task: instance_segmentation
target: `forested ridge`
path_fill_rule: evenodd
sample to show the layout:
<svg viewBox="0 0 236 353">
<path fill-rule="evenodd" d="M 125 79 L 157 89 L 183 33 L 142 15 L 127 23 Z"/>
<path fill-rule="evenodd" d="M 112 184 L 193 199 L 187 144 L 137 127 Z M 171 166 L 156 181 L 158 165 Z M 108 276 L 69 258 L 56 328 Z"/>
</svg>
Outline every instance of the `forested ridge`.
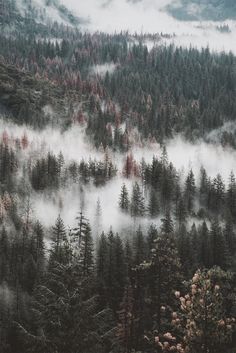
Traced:
<svg viewBox="0 0 236 353">
<path fill-rule="evenodd" d="M 204 167 L 179 170 L 170 159 L 167 149 L 168 141 L 178 136 L 193 144 L 200 141 L 234 153 L 236 142 L 235 116 L 236 58 L 232 53 L 212 53 L 208 47 L 201 50 L 163 45 L 160 41 L 166 34 L 85 33 L 74 27 L 50 21 L 40 22 L 44 15 L 35 12 L 26 0 L 27 10 L 24 15 L 20 13 L 14 0 L 0 3 L 0 17 L 2 29 L 0 36 L 0 320 L 0 352 L 7 353 L 235 353 L 236 347 L 236 183 L 235 170 L 231 171 L 226 180 L 219 171 L 213 176 Z M 94 206 L 93 194 L 104 195 L 107 191 L 104 205 L 98 197 Z M 49 200 L 58 212 L 56 218 L 48 205 Z M 81 21 L 66 11 L 71 23 Z M 64 220 L 62 214 L 70 214 L 71 224 Z M 140 151 L 150 151 L 143 158 L 139 157 Z M 119 217 L 118 222 L 114 217 L 113 209 Z M 48 3 L 58 7 L 58 1 Z M 82 135 L 87 144 L 81 144 Z"/>
<path fill-rule="evenodd" d="M 218 21 L 230 19 L 235 19 L 236 13 L 236 8 L 234 0 L 183 0 L 179 2 L 174 1 L 166 7 L 173 16 L 180 20 L 209 20 Z"/>
</svg>

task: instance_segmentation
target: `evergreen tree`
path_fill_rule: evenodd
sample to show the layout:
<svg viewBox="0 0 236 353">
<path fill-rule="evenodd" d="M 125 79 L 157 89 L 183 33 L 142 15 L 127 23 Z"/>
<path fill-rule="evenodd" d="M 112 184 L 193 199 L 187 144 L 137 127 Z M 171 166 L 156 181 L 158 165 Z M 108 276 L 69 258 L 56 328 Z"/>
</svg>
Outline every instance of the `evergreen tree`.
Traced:
<svg viewBox="0 0 236 353">
<path fill-rule="evenodd" d="M 153 189 L 150 194 L 150 196 L 148 208 L 149 213 L 150 217 L 154 218 L 158 216 L 159 212 L 159 205 L 157 195 L 155 191 Z"/>
<path fill-rule="evenodd" d="M 9 272 L 10 268 L 9 267 L 10 249 L 10 245 L 8 239 L 8 235 L 6 230 L 4 226 L 1 231 L 0 240 L 0 283 L 1 283 L 8 280 Z"/>
<path fill-rule="evenodd" d="M 172 293 L 172 288 L 179 288 L 181 283 L 181 267 L 180 262 L 175 244 L 173 238 L 167 234 L 163 233 L 156 239 L 152 254 L 150 270 L 149 285 L 152 304 L 152 313 L 154 321 L 154 326 L 158 331 L 162 329 L 162 307 L 170 306 L 174 304 L 173 300 L 171 299 Z"/>
<path fill-rule="evenodd" d="M 165 217 L 162 219 L 161 220 L 162 223 L 161 228 L 161 232 L 164 234 L 168 235 L 173 234 L 174 228 L 172 219 L 170 214 L 170 210 L 169 212 L 168 208 L 165 214 Z"/>
<path fill-rule="evenodd" d="M 235 254 L 236 250 L 236 235 L 234 229 L 233 220 L 231 216 L 231 215 L 226 218 L 224 227 L 223 232 L 226 243 L 227 249 L 228 249 L 231 256 L 232 256 Z"/>
<path fill-rule="evenodd" d="M 77 251 L 79 251 L 81 244 L 83 236 L 87 228 L 87 219 L 85 218 L 83 213 L 82 210 L 81 211 L 79 214 L 80 215 L 76 217 L 77 225 L 73 230 L 74 246 Z"/>
<path fill-rule="evenodd" d="M 201 167 L 200 172 L 200 184 L 199 191 L 200 203 L 204 206 L 208 205 L 207 204 L 208 186 L 209 186 L 208 179 L 206 171 L 203 167 Z"/>
<path fill-rule="evenodd" d="M 144 199 L 139 185 L 136 181 L 135 184 L 133 186 L 130 209 L 131 207 L 131 213 L 132 217 L 139 217 L 144 215 L 145 210 Z"/>
<path fill-rule="evenodd" d="M 100 298 L 101 305 L 104 307 L 106 305 L 107 301 L 107 291 L 108 291 L 107 287 L 108 271 L 109 271 L 108 264 L 108 241 L 103 231 L 98 241 L 97 251 L 96 254 L 96 275 L 97 281 L 98 291 Z"/>
<path fill-rule="evenodd" d="M 184 200 L 184 198 L 180 194 L 178 201 L 176 203 L 175 214 L 175 218 L 179 228 L 181 227 L 181 225 L 185 224 L 187 216 L 187 212 Z"/>
<path fill-rule="evenodd" d="M 122 211 L 127 212 L 129 208 L 129 197 L 127 188 L 125 184 L 123 184 L 121 190 L 119 201 L 119 206 Z"/>
<path fill-rule="evenodd" d="M 217 176 L 214 180 L 213 182 L 214 186 L 215 196 L 214 205 L 214 209 L 217 214 L 219 214 L 221 210 L 221 208 L 224 208 L 225 189 L 225 186 L 223 182 L 222 178 L 220 174 L 217 174 Z"/>
<path fill-rule="evenodd" d="M 236 215 L 236 184 L 235 177 L 233 172 L 231 172 L 229 182 L 228 188 L 226 194 L 226 203 L 229 210 L 233 219 L 235 219 Z"/>
<path fill-rule="evenodd" d="M 136 265 L 140 265 L 146 258 L 146 244 L 143 233 L 141 229 L 141 227 L 139 227 L 136 233 L 136 235 L 134 241 L 134 264 Z"/>
<path fill-rule="evenodd" d="M 227 260 L 228 256 L 228 250 L 227 248 L 225 239 L 220 225 L 217 219 L 215 219 L 211 224 L 210 236 L 211 238 L 211 244 L 213 260 L 213 265 L 215 265 L 219 266 L 224 269 L 228 266 Z"/>
<path fill-rule="evenodd" d="M 213 262 L 213 254 L 212 252 L 210 236 L 208 228 L 206 222 L 204 221 L 201 226 L 199 232 L 199 236 L 200 258 L 200 262 L 204 267 L 209 268 L 212 266 Z"/>
<path fill-rule="evenodd" d="M 80 271 L 83 277 L 87 277 L 92 275 L 94 267 L 93 258 L 93 242 L 91 234 L 91 229 L 89 224 L 87 223 L 86 227 L 81 240 L 79 252 L 78 257 L 78 259 Z"/>
<path fill-rule="evenodd" d="M 156 226 L 152 224 L 149 228 L 148 230 L 147 239 L 147 258 L 150 259 L 152 254 L 152 250 L 154 246 L 155 241 L 158 236 L 158 232 Z"/>
<path fill-rule="evenodd" d="M 98 198 L 97 200 L 95 216 L 95 225 L 96 233 L 96 237 L 99 237 L 97 236 L 101 233 L 102 223 L 102 211 L 100 199 Z"/>
<path fill-rule="evenodd" d="M 59 215 L 56 221 L 55 226 L 53 226 L 52 231 L 52 244 L 50 252 L 50 263 L 58 262 L 64 264 L 67 260 L 65 252 L 64 242 L 66 238 L 66 232 L 63 220 L 61 219 L 60 215 Z"/>
<path fill-rule="evenodd" d="M 195 194 L 196 190 L 195 181 L 194 175 L 192 170 L 190 170 L 185 182 L 185 196 L 187 209 L 189 213 L 192 213 L 194 208 L 194 202 Z"/>
</svg>

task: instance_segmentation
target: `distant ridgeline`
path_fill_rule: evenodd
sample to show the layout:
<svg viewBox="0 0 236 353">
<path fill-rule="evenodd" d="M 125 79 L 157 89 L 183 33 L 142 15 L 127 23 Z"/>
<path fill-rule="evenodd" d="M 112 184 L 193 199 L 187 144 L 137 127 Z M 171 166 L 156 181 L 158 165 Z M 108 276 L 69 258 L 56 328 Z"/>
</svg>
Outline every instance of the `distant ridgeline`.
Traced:
<svg viewBox="0 0 236 353">
<path fill-rule="evenodd" d="M 236 19 L 236 0 L 184 0 L 178 1 L 174 0 L 171 5 L 168 5 L 167 8 L 168 12 L 172 14 L 176 18 L 179 20 L 207 20 L 220 21 L 228 19 Z"/>
<path fill-rule="evenodd" d="M 0 0 L 0 24 L 7 24 L 12 25 L 13 23 L 18 25 L 23 22 L 36 21 L 42 23 L 52 22 L 58 20 L 72 26 L 76 27 L 84 21 L 77 17 L 69 10 L 57 0 L 43 0 L 41 5 L 31 0 L 26 0 L 22 1 L 16 0 Z M 52 13 L 54 16 L 53 18 Z"/>
</svg>

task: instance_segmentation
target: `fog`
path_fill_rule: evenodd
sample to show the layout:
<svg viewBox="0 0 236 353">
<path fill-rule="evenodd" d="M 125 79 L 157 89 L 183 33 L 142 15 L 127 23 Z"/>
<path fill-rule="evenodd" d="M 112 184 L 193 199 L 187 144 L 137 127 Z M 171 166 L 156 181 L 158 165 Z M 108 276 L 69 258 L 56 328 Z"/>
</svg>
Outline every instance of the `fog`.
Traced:
<svg viewBox="0 0 236 353">
<path fill-rule="evenodd" d="M 162 38 L 162 44 L 171 43 L 187 47 L 191 46 L 199 48 L 208 46 L 213 51 L 223 51 L 236 53 L 235 41 L 236 35 L 236 21 L 231 20 L 227 20 L 223 22 L 209 21 L 179 21 L 170 15 L 165 8 L 169 5 L 173 4 L 173 0 L 142 0 L 138 1 L 126 0 L 61 0 L 60 2 L 66 7 L 75 15 L 81 19 L 81 30 L 93 32 L 100 31 L 110 33 L 122 31 L 128 31 L 131 33 L 163 33 L 171 35 L 176 34 L 171 38 Z M 32 3 L 37 8 L 46 8 L 46 20 L 51 19 L 68 25 L 64 17 L 63 19 L 54 6 L 49 6 L 45 7 L 45 0 L 33 0 Z M 217 26 L 228 25 L 229 29 L 229 33 L 223 33 L 217 30 Z M 20 11 L 24 14 L 24 4 L 23 0 L 17 0 Z M 196 13 L 197 10 L 196 5 L 191 9 Z"/>
<path fill-rule="evenodd" d="M 122 172 L 126 156 L 109 151 L 110 157 L 118 169 L 117 176 L 103 186 L 97 188 L 91 183 L 82 187 L 77 183 L 73 183 L 58 191 L 44 192 L 31 192 L 31 200 L 34 217 L 38 219 L 47 227 L 51 227 L 60 213 L 66 226 L 74 228 L 76 217 L 81 208 L 91 224 L 94 236 L 98 235 L 97 229 L 107 231 L 112 227 L 114 231 L 130 235 L 141 224 L 145 228 L 152 223 L 160 224 L 160 217 L 154 220 L 147 218 L 137 219 L 135 223 L 129 216 L 120 212 L 118 205 L 119 196 L 122 184 L 125 183 L 131 196 L 132 185 L 135 179 L 127 179 L 123 177 Z M 14 144 L 15 139 L 27 135 L 29 142 L 29 147 L 20 152 L 23 161 L 30 157 L 33 162 L 36 158 L 44 156 L 48 151 L 58 154 L 62 150 L 66 163 L 73 160 L 79 162 L 83 159 L 87 160 L 91 159 L 104 160 L 104 151 L 94 149 L 86 137 L 85 129 L 75 125 L 63 133 L 57 128 L 47 128 L 39 132 L 32 129 L 27 126 L 18 126 L 1 119 L 0 126 L 0 135 L 7 132 L 10 144 Z M 236 171 L 236 151 L 229 148 L 224 148 L 218 144 L 208 144 L 202 140 L 192 144 L 179 136 L 177 136 L 166 143 L 169 159 L 178 171 L 183 180 L 191 167 L 197 179 L 201 166 L 205 168 L 209 176 L 215 177 L 219 172 L 227 183 L 231 170 Z M 155 143 L 146 147 L 134 146 L 131 151 L 135 160 L 140 163 L 142 159 L 150 163 L 154 156 L 161 157 L 161 146 Z M 101 205 L 102 213 L 98 220 L 96 214 L 98 198 Z"/>
<path fill-rule="evenodd" d="M 172 42 L 177 45 L 198 47 L 199 48 L 208 46 L 215 51 L 232 51 L 236 53 L 235 41 L 236 35 L 236 21 L 224 21 L 224 24 L 228 25 L 231 31 L 230 33 L 221 33 L 215 28 L 223 24 L 220 22 L 206 21 L 202 22 L 180 21 L 176 20 L 165 11 L 165 7 L 173 1 L 169 0 L 146 0 L 134 2 L 133 1 L 119 0 L 106 1 L 102 0 L 62 0 L 62 2 L 80 16 L 88 20 L 89 24 L 81 28 L 91 31 L 101 31 L 111 33 L 128 30 L 132 33 L 147 33 L 145 32 L 153 33 L 160 32 L 170 34 L 176 33 L 176 37 L 162 41 L 168 43 Z"/>
<path fill-rule="evenodd" d="M 228 182 L 229 175 L 232 170 L 236 173 L 236 151 L 230 148 L 225 148 L 218 144 L 212 144 L 201 141 L 193 144 L 185 140 L 179 136 L 169 141 L 167 145 L 167 149 L 170 161 L 173 161 L 175 167 L 180 170 L 187 171 L 192 168 L 197 177 L 197 175 L 202 165 L 205 169 L 210 177 L 215 177 L 217 173 L 220 173 L 225 181 Z"/>
<path fill-rule="evenodd" d="M 113 63 L 104 63 L 106 64 L 96 65 L 91 68 L 91 74 L 95 74 L 101 76 L 101 77 L 105 76 L 107 72 L 110 74 L 111 74 L 115 71 L 116 67 L 117 66 Z"/>
</svg>

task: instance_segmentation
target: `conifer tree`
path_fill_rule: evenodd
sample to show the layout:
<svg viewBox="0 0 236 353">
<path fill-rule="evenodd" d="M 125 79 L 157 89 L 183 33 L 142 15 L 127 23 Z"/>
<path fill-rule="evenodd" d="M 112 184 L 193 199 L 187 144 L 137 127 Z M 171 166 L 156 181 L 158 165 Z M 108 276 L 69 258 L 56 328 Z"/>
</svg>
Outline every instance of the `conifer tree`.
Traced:
<svg viewBox="0 0 236 353">
<path fill-rule="evenodd" d="M 225 223 L 223 231 L 224 236 L 226 243 L 227 249 L 228 249 L 231 256 L 232 256 L 235 254 L 236 250 L 236 235 L 234 229 L 233 220 L 231 215 L 227 215 L 229 216 L 226 216 Z"/>
<path fill-rule="evenodd" d="M 157 195 L 155 191 L 156 190 L 151 190 L 150 195 L 148 209 L 150 217 L 153 218 L 157 217 L 159 213 L 159 205 Z"/>
<path fill-rule="evenodd" d="M 94 266 L 93 257 L 93 240 L 91 234 L 91 229 L 89 223 L 87 223 L 86 227 L 81 240 L 79 252 L 78 259 L 80 271 L 82 276 L 85 277 L 91 276 L 93 273 Z"/>
<path fill-rule="evenodd" d="M 139 217 L 144 215 L 145 210 L 144 199 L 139 185 L 136 181 L 135 184 L 133 186 L 130 209 L 131 207 L 131 213 L 132 217 Z"/>
<path fill-rule="evenodd" d="M 226 244 L 225 238 L 218 220 L 216 218 L 211 224 L 210 237 L 211 241 L 212 255 L 213 265 L 215 265 L 219 266 L 224 269 L 228 267 L 227 258 L 228 260 L 228 250 Z"/>
<path fill-rule="evenodd" d="M 185 196 L 187 209 L 190 214 L 193 211 L 194 207 L 194 202 L 195 194 L 196 190 L 195 181 L 194 175 L 192 169 L 191 169 L 186 179 L 185 184 Z"/>
<path fill-rule="evenodd" d="M 134 309 L 134 300 L 133 291 L 131 286 L 127 286 L 125 289 L 122 301 L 120 305 L 120 307 L 117 313 L 118 313 L 118 326 L 117 333 L 119 340 L 121 343 L 124 349 L 124 353 L 128 353 L 132 351 L 132 349 L 134 342 L 134 328 L 135 324 Z"/>
<path fill-rule="evenodd" d="M 1 283 L 8 280 L 9 273 L 10 267 L 9 269 L 10 250 L 10 245 L 8 239 L 8 235 L 6 230 L 4 226 L 1 231 L 0 240 L 0 283 Z"/>
<path fill-rule="evenodd" d="M 201 226 L 199 232 L 199 239 L 200 257 L 200 261 L 203 266 L 207 268 L 209 268 L 212 266 L 213 262 L 213 254 L 212 252 L 213 250 L 211 246 L 211 241 L 209 231 L 206 222 L 204 221 Z"/>
<path fill-rule="evenodd" d="M 87 224 L 87 219 L 85 218 L 83 213 L 82 211 L 82 209 L 77 217 L 76 216 L 77 225 L 73 230 L 73 234 L 75 250 L 76 248 L 78 252 L 80 248 L 83 235 L 86 230 Z"/>
<path fill-rule="evenodd" d="M 102 211 L 100 199 L 98 198 L 97 200 L 95 216 L 95 225 L 96 237 L 98 237 L 101 232 L 102 228 Z"/>
<path fill-rule="evenodd" d="M 147 258 L 150 259 L 152 255 L 152 250 L 154 246 L 156 240 L 158 236 L 158 231 L 155 225 L 151 224 L 151 225 L 148 230 L 147 239 Z"/>
<path fill-rule="evenodd" d="M 164 234 L 168 235 L 173 234 L 174 228 L 173 222 L 170 214 L 170 212 L 167 208 L 165 215 L 165 217 L 161 219 L 162 224 L 161 225 L 161 232 Z"/>
<path fill-rule="evenodd" d="M 181 283 L 181 267 L 176 246 L 175 245 L 173 237 L 171 237 L 169 233 L 161 233 L 155 241 L 154 247 L 152 253 L 150 268 L 149 279 L 149 286 L 151 295 L 152 305 L 152 312 L 154 316 L 155 327 L 157 330 L 161 330 L 162 314 L 162 307 L 170 306 L 174 304 L 173 300 L 171 299 L 172 293 L 172 288 L 179 288 Z"/>
<path fill-rule="evenodd" d="M 98 292 L 100 297 L 99 299 L 103 307 L 106 305 L 107 301 L 107 288 L 108 270 L 109 272 L 108 263 L 108 241 L 106 236 L 103 232 L 99 238 L 98 243 L 96 255 L 96 276 L 97 280 Z"/>
<path fill-rule="evenodd" d="M 129 197 L 127 188 L 125 184 L 123 184 L 121 190 L 119 201 L 119 206 L 122 211 L 127 212 L 129 208 Z"/>
<path fill-rule="evenodd" d="M 215 194 L 214 207 L 216 214 L 218 214 L 220 213 L 222 208 L 224 208 L 225 194 L 225 186 L 223 182 L 222 178 L 220 174 L 217 174 L 217 176 L 213 181 Z"/>
<path fill-rule="evenodd" d="M 185 224 L 186 219 L 187 217 L 187 213 L 185 204 L 184 199 L 182 195 L 180 195 L 178 201 L 176 203 L 175 214 L 175 218 L 179 228 L 181 227 L 181 225 Z"/>
<path fill-rule="evenodd" d="M 236 213 L 236 185 L 235 176 L 233 172 L 231 172 L 229 180 L 229 183 L 228 188 L 226 194 L 226 203 L 229 210 L 233 219 L 235 219 Z"/>
<path fill-rule="evenodd" d="M 66 238 L 66 232 L 65 228 L 64 223 L 60 215 L 59 215 L 56 221 L 55 226 L 52 227 L 52 244 L 50 252 L 50 263 L 52 263 L 56 262 L 63 263 L 68 260 L 65 257 L 65 251 L 64 242 Z"/>
<path fill-rule="evenodd" d="M 146 258 L 146 244 L 143 233 L 140 226 L 139 227 L 136 233 L 136 235 L 134 241 L 134 264 L 136 265 L 140 265 Z"/>
</svg>

